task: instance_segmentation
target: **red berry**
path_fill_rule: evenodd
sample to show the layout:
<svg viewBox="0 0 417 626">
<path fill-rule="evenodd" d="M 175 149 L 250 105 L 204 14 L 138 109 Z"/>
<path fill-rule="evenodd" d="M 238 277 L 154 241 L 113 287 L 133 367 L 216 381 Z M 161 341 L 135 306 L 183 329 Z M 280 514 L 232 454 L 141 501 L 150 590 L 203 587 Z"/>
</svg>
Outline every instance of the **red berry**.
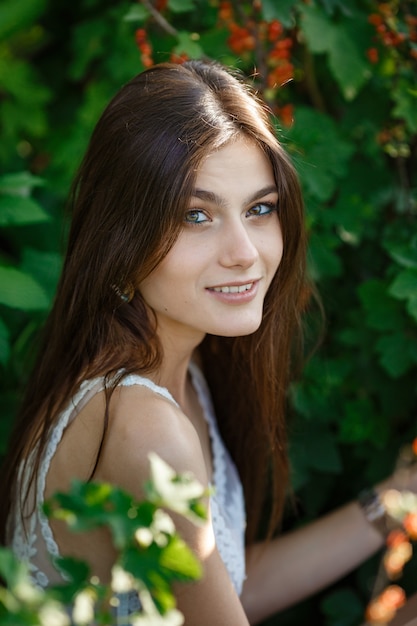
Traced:
<svg viewBox="0 0 417 626">
<path fill-rule="evenodd" d="M 413 513 L 408 513 L 403 520 L 403 525 L 410 538 L 413 540 L 417 540 L 417 513 L 415 512 L 411 512 Z"/>
<path fill-rule="evenodd" d="M 377 49 L 375 48 L 369 48 L 367 51 L 367 56 L 370 62 L 374 64 L 375 64 L 378 62 L 379 58 L 379 54 Z"/>
<path fill-rule="evenodd" d="M 381 593 L 380 598 L 381 603 L 385 606 L 390 609 L 397 609 L 404 605 L 406 600 L 406 596 L 403 589 L 397 585 L 390 585 Z"/>
</svg>

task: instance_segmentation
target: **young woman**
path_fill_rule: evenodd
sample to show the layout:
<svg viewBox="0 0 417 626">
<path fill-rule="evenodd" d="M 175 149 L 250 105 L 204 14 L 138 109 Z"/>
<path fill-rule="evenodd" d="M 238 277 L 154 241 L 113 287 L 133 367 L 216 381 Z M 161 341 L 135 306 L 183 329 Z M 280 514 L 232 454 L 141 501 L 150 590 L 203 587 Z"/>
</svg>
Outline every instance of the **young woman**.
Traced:
<svg viewBox="0 0 417 626">
<path fill-rule="evenodd" d="M 361 507 L 355 502 L 303 530 L 265 543 L 255 543 L 267 486 L 272 478 L 271 532 L 279 523 L 288 482 L 288 469 L 284 413 L 286 393 L 292 370 L 291 356 L 300 336 L 301 304 L 305 287 L 305 237 L 300 187 L 293 167 L 273 133 L 265 107 L 243 82 L 215 63 L 189 62 L 182 65 L 163 64 L 145 71 L 120 90 L 100 118 L 73 187 L 72 224 L 64 267 L 38 361 L 29 385 L 2 476 L 2 539 L 30 564 L 34 580 L 42 586 L 62 580 L 50 557 L 60 553 L 87 559 L 96 575 L 107 581 L 116 556 L 107 533 L 101 530 L 84 536 L 70 534 L 60 523 L 46 521 L 38 506 L 56 491 L 67 489 L 72 479 L 110 481 L 140 498 L 149 471 L 148 454 L 155 451 L 178 472 L 191 471 L 202 484 L 216 487 L 208 503 L 209 521 L 200 528 L 176 518 L 178 530 L 203 563 L 205 574 L 199 583 L 180 587 L 177 601 L 187 624 L 237 626 L 256 622 L 312 593 L 352 568 L 382 545 L 382 535 L 368 521 Z"/>
</svg>

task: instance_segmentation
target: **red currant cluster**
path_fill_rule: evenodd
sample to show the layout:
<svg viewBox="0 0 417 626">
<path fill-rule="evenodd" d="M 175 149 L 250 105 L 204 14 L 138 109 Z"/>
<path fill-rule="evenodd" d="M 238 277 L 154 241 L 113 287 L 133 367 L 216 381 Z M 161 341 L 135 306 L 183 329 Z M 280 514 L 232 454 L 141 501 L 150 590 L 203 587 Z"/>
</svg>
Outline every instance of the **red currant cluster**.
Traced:
<svg viewBox="0 0 417 626">
<path fill-rule="evenodd" d="M 227 42 L 231 50 L 236 54 L 241 54 L 245 52 L 254 50 L 256 43 L 255 37 L 251 33 L 247 27 L 240 26 L 233 22 L 229 24 L 230 35 Z"/>
<path fill-rule="evenodd" d="M 232 4 L 229 0 L 222 0 L 219 5 L 218 16 L 219 25 L 226 26 L 229 32 L 227 43 L 232 52 L 238 55 L 243 55 L 254 50 L 256 45 L 256 41 L 255 34 L 257 27 L 253 19 L 245 17 L 245 25 L 239 25 L 236 21 L 234 11 Z"/>
<path fill-rule="evenodd" d="M 189 58 L 189 57 L 185 52 L 179 53 L 172 52 L 169 59 L 171 63 L 181 64 L 190 59 Z"/>
<path fill-rule="evenodd" d="M 141 61 L 145 68 L 151 67 L 154 63 L 152 55 L 152 46 L 147 36 L 146 29 L 140 28 L 135 31 L 135 38 L 136 44 L 141 54 Z"/>
<path fill-rule="evenodd" d="M 286 33 L 282 24 L 275 19 L 268 22 L 264 20 L 254 18 L 241 14 L 239 24 L 232 4 L 229 0 L 222 0 L 219 6 L 218 17 L 220 26 L 226 26 L 229 32 L 229 36 L 227 40 L 228 45 L 234 54 L 238 55 L 245 61 L 251 61 L 254 54 L 253 62 L 258 71 L 263 70 L 264 91 L 264 95 L 269 102 L 273 102 L 274 111 L 285 125 L 291 125 L 293 117 L 293 108 L 291 104 L 279 105 L 276 98 L 278 89 L 294 77 L 294 67 L 291 61 L 291 53 L 293 45 L 293 39 Z"/>
<path fill-rule="evenodd" d="M 391 127 L 382 129 L 377 135 L 377 141 L 388 155 L 393 158 L 408 158 L 410 155 L 410 148 L 408 135 L 403 121 L 399 121 L 396 125 L 391 125 Z"/>
<path fill-rule="evenodd" d="M 402 4 L 397 1 L 393 0 L 389 2 L 378 3 L 377 10 L 369 15 L 369 22 L 375 27 L 376 35 L 375 40 L 377 44 L 382 44 L 383 48 L 390 50 L 400 49 L 404 58 L 409 58 L 413 60 L 417 60 L 417 17 L 415 5 L 413 9 L 411 7 L 407 8 L 407 2 Z M 367 52 L 369 60 L 373 63 L 378 63 L 380 54 L 377 47 L 370 47 Z M 414 14 L 410 13 L 412 9 Z"/>
<path fill-rule="evenodd" d="M 391 621 L 398 609 L 404 605 L 406 600 L 404 590 L 397 585 L 390 585 L 374 600 L 370 603 L 367 609 L 366 616 L 367 624 L 384 625 Z"/>
<path fill-rule="evenodd" d="M 388 535 L 386 541 L 386 549 L 382 563 L 384 576 L 390 583 L 394 583 L 402 575 L 405 564 L 412 558 L 413 552 L 412 541 L 417 541 L 417 495 L 413 492 L 390 489 L 382 497 L 384 506 L 391 519 L 395 520 L 397 526 Z M 369 624 L 386 625 L 392 620 L 396 613 L 406 602 L 406 596 L 404 591 L 398 584 L 389 584 L 384 590 L 371 600 L 366 611 L 366 619 Z M 417 437 L 409 448 L 404 449 L 408 460 L 407 465 L 415 461 L 417 454 Z"/>
<path fill-rule="evenodd" d="M 281 85 L 292 79 L 294 74 L 294 67 L 290 60 L 293 41 L 290 37 L 283 37 L 283 28 L 280 22 L 275 20 L 267 25 L 268 40 L 272 45 L 268 57 L 268 65 L 270 69 L 268 76 L 268 86 L 273 87 Z"/>
</svg>

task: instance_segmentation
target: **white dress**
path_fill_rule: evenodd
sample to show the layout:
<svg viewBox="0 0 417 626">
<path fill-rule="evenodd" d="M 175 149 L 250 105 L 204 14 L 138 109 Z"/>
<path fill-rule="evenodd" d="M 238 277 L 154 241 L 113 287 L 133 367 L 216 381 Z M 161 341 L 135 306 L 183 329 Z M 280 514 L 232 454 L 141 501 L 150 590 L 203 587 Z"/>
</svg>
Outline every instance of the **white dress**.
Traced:
<svg viewBox="0 0 417 626">
<path fill-rule="evenodd" d="M 44 453 L 36 485 L 32 486 L 26 509 L 34 511 L 28 517 L 23 510 L 25 521 L 22 525 L 19 498 L 16 499 L 17 504 L 11 513 L 8 524 L 8 543 L 19 559 L 27 562 L 33 582 L 41 588 L 64 581 L 61 574 L 53 565 L 53 558 L 59 556 L 59 550 L 48 520 L 40 509 L 44 499 L 46 477 L 52 459 L 65 429 L 94 395 L 104 389 L 104 378 L 84 381 L 66 408 L 60 415 Z M 191 378 L 209 428 L 213 459 L 213 483 L 214 491 L 210 498 L 211 511 L 216 544 L 236 591 L 240 595 L 245 575 L 244 535 L 246 522 L 242 487 L 235 467 L 220 436 L 207 384 L 201 372 L 195 364 L 190 364 Z M 137 375 L 128 375 L 119 382 L 120 386 L 142 385 L 163 396 L 178 406 L 168 390 L 157 385 L 147 378 Z M 21 493 L 28 478 L 29 470 L 24 475 L 20 472 L 17 493 Z M 118 613 L 125 615 L 138 606 L 135 602 L 130 610 L 126 603 L 121 602 Z M 30 460 L 26 469 L 30 470 Z M 36 507 L 31 506 L 36 500 Z"/>
</svg>

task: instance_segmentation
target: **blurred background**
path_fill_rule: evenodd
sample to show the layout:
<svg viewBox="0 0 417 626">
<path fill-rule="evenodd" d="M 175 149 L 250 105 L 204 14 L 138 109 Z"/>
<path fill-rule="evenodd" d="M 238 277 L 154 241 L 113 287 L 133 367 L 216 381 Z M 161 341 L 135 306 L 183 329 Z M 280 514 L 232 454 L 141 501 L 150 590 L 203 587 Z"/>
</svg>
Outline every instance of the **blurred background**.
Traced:
<svg viewBox="0 0 417 626">
<path fill-rule="evenodd" d="M 291 154 L 303 184 L 309 234 L 309 269 L 321 295 L 326 315 L 323 342 L 306 365 L 300 381 L 293 385 L 289 399 L 289 426 L 296 509 L 289 507 L 283 528 L 293 528 L 341 504 L 391 472 L 401 447 L 416 437 L 417 399 L 417 6 L 414 0 L 379 2 L 375 0 L 142 0 L 1 0 L 0 13 L 0 454 L 4 453 L 18 403 L 33 358 L 36 335 L 50 307 L 60 269 L 66 229 L 65 204 L 69 186 L 94 125 L 108 100 L 124 82 L 155 62 L 207 57 L 242 70 L 255 85 L 274 113 L 277 134 Z M 337 584 L 265 624 L 345 626 L 359 625 L 374 583 L 381 554 Z M 416 563 L 411 561 L 401 582 L 409 592 L 417 590 Z M 317 328 L 315 315 L 311 315 L 309 337 L 313 344 Z"/>
</svg>

